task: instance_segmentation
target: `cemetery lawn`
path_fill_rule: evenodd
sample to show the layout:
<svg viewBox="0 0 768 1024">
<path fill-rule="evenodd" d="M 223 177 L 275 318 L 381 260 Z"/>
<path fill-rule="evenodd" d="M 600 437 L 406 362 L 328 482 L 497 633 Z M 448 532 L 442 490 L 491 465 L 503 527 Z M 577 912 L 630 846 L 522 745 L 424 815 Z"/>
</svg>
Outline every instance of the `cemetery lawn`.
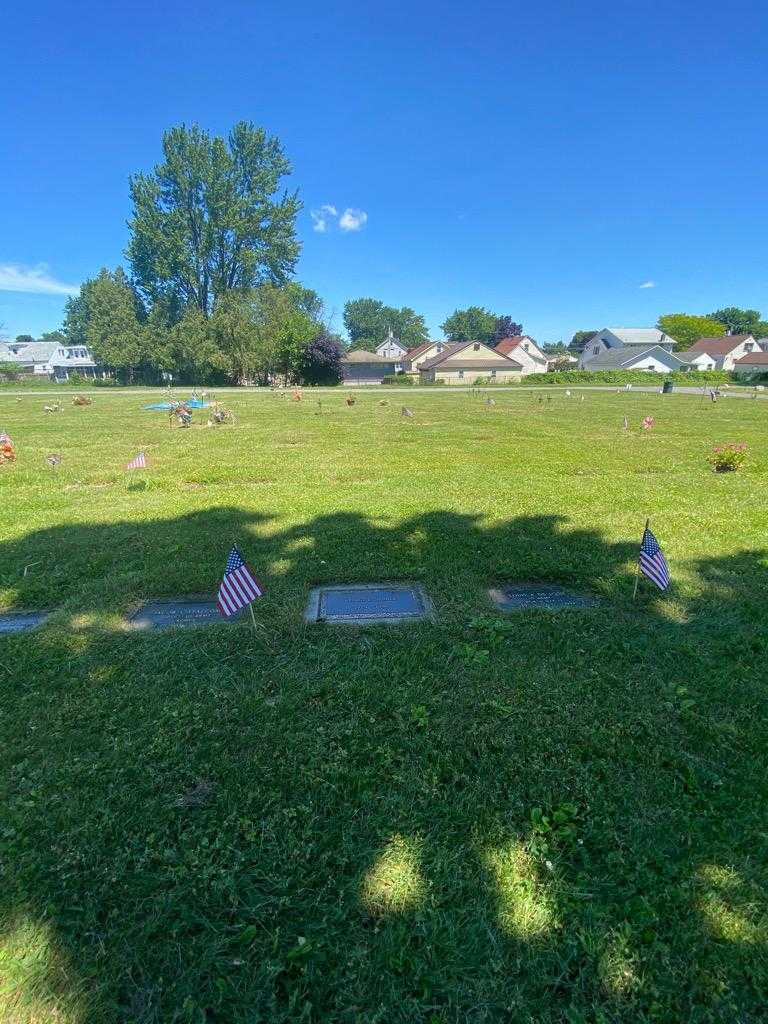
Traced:
<svg viewBox="0 0 768 1024">
<path fill-rule="evenodd" d="M 169 429 L 165 414 L 142 411 L 148 395 L 95 392 L 93 406 L 43 415 L 43 397 L 0 394 L 0 426 L 17 444 L 18 463 L 0 468 L 0 609 L 55 609 L 39 631 L 0 637 L 0 1021 L 68 1024 L 155 1024 L 559 1022 L 758 1022 L 768 1006 L 767 401 L 630 394 L 497 391 L 493 408 L 463 393 L 368 390 L 346 408 L 343 391 L 309 393 L 301 404 L 257 392 L 228 395 L 236 426 Z M 160 634 L 128 633 L 121 622 L 144 598 L 214 592 L 234 540 L 268 588 L 251 622 Z M 302 622 L 309 589 L 321 583 L 389 581 L 422 582 L 437 608 L 435 623 L 348 629 Z M 501 614 L 490 606 L 485 589 L 504 580 L 553 580 L 601 598 L 593 610 Z M 665 597 L 644 583 L 632 602 L 636 548 L 647 516 L 668 558 L 675 586 Z M 714 444 L 746 441 L 750 458 L 741 472 L 716 475 L 706 462 Z M 129 475 L 122 468 L 141 449 L 150 469 Z M 43 463 L 50 451 L 64 458 L 58 471 Z"/>
</svg>

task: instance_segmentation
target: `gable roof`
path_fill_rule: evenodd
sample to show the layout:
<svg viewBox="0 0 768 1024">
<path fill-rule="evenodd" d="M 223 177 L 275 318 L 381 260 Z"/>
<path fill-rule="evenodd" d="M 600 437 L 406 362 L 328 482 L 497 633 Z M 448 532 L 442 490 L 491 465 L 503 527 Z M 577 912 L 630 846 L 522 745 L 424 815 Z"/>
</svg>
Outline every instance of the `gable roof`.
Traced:
<svg viewBox="0 0 768 1024">
<path fill-rule="evenodd" d="M 735 365 L 744 364 L 764 364 L 768 365 L 768 352 L 762 351 L 757 351 L 746 354 L 735 361 Z"/>
<path fill-rule="evenodd" d="M 439 344 L 446 344 L 448 343 L 437 341 L 427 341 L 409 350 L 406 354 L 407 359 L 411 360 L 418 357 L 432 347 Z"/>
<path fill-rule="evenodd" d="M 59 347 L 60 342 L 32 342 L 18 350 L 16 358 L 19 362 L 47 363 Z"/>
<path fill-rule="evenodd" d="M 500 353 L 506 355 L 513 351 L 525 342 L 529 343 L 535 347 L 537 351 L 541 351 L 534 339 L 527 335 L 512 336 L 502 339 L 495 347 L 495 351 Z M 546 360 L 545 356 L 540 357 L 534 352 L 527 353 L 536 361 Z"/>
<path fill-rule="evenodd" d="M 754 340 L 752 334 L 740 334 L 736 335 L 711 337 L 703 337 L 698 339 L 694 344 L 690 346 L 689 351 L 703 351 L 713 355 L 728 355 L 732 350 L 745 341 L 750 340 Z"/>
<path fill-rule="evenodd" d="M 382 364 L 387 363 L 393 365 L 400 361 L 394 357 L 383 356 L 377 353 L 366 350 L 354 350 L 347 353 L 341 360 L 342 363 L 359 363 L 357 364 L 371 363 Z"/>
<path fill-rule="evenodd" d="M 653 345 L 639 351 L 637 346 L 623 346 L 610 349 L 590 360 L 586 365 L 586 370 L 601 369 L 617 369 L 648 355 L 652 353 L 657 353 L 660 360 L 667 358 L 682 366 L 685 361 L 675 354 L 658 345 Z"/>
<path fill-rule="evenodd" d="M 511 364 L 511 368 L 522 369 L 520 364 L 482 342 L 469 341 L 462 343 L 451 343 L 446 345 L 442 352 L 421 364 L 420 370 L 426 370 L 439 367 L 443 369 L 464 368 L 474 367 L 487 368 L 499 367 L 504 362 Z M 472 346 L 473 354 L 475 344 L 480 346 L 476 358 L 457 360 L 457 356 Z M 494 354 L 501 357 L 501 360 L 492 358 Z"/>
<path fill-rule="evenodd" d="M 623 346 L 632 346 L 639 345 L 650 346 L 657 345 L 665 341 L 671 343 L 674 339 L 657 328 L 617 328 L 607 327 L 602 329 L 610 333 L 619 339 Z"/>
</svg>

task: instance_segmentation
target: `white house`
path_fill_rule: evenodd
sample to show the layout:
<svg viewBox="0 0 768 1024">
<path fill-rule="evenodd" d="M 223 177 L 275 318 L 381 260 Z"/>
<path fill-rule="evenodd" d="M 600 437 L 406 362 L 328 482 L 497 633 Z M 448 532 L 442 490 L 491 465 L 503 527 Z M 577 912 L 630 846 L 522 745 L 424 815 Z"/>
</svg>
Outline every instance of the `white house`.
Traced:
<svg viewBox="0 0 768 1024">
<path fill-rule="evenodd" d="M 521 365 L 523 375 L 547 372 L 550 360 L 548 356 L 542 351 L 533 339 L 526 335 L 503 338 L 495 347 L 496 351 L 513 359 Z"/>
<path fill-rule="evenodd" d="M 71 345 L 65 342 L 34 342 L 24 344 L 12 343 L 8 346 L 13 353 L 13 358 L 24 372 L 51 377 L 57 380 L 68 380 L 70 373 L 77 373 L 89 377 L 98 376 L 96 363 L 89 349 L 82 345 Z"/>
<path fill-rule="evenodd" d="M 589 340 L 580 356 L 579 363 L 579 368 L 597 368 L 590 365 L 594 359 L 601 357 L 610 350 L 620 348 L 630 348 L 636 351 L 658 346 L 670 352 L 676 343 L 670 336 L 655 328 L 604 328 Z"/>
<path fill-rule="evenodd" d="M 705 351 L 696 352 L 689 350 L 674 353 L 680 358 L 684 360 L 692 370 L 699 370 L 703 371 L 716 369 L 716 362 L 715 358 Z"/>
<path fill-rule="evenodd" d="M 386 359 L 393 359 L 401 361 L 407 352 L 407 348 L 394 336 L 390 327 L 386 339 L 375 348 L 376 354 Z"/>
<path fill-rule="evenodd" d="M 761 347 L 751 334 L 740 334 L 715 337 L 703 337 L 697 340 L 687 352 L 680 354 L 686 356 L 692 356 L 697 353 L 706 353 L 714 362 L 714 369 L 733 370 L 736 361 L 751 353 L 761 351 Z"/>
<path fill-rule="evenodd" d="M 668 373 L 677 370 L 687 370 L 691 367 L 685 360 L 661 345 L 657 345 L 644 348 L 637 346 L 622 346 L 605 350 L 602 354 L 594 356 L 584 369 L 590 370 L 641 370 L 660 373 Z"/>
</svg>

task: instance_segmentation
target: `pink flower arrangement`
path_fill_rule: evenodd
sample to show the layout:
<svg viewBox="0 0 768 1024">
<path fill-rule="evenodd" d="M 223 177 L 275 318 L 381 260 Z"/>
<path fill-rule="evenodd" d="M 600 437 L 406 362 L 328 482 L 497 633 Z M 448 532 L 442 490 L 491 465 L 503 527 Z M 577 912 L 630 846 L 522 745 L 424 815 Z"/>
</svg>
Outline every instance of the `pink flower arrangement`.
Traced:
<svg viewBox="0 0 768 1024">
<path fill-rule="evenodd" d="M 727 444 L 715 446 L 712 454 L 707 461 L 712 465 L 715 472 L 730 472 L 738 470 L 746 462 L 748 445 L 745 443 Z"/>
<path fill-rule="evenodd" d="M 642 421 L 642 428 L 645 430 L 650 430 L 653 428 L 655 421 L 652 416 L 646 416 Z"/>
</svg>

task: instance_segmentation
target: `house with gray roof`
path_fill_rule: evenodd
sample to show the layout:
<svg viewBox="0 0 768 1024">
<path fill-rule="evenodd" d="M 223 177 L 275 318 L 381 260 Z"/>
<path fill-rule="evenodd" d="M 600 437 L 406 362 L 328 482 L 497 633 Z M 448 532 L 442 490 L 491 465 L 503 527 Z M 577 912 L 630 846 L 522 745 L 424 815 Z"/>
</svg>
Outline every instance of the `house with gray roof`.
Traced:
<svg viewBox="0 0 768 1024">
<path fill-rule="evenodd" d="M 14 346 L 13 360 L 18 363 L 22 372 L 48 377 L 60 381 L 67 380 L 72 372 L 88 377 L 98 376 L 97 363 L 87 346 L 70 344 L 66 342 L 47 341 L 29 343 L 22 347 Z"/>
<path fill-rule="evenodd" d="M 603 356 L 606 352 L 616 349 L 625 348 L 636 351 L 658 346 L 669 351 L 673 349 L 676 343 L 672 337 L 655 328 L 604 328 L 589 340 L 580 356 L 578 365 L 580 369 L 598 369 L 592 365 L 594 360 Z"/>
<path fill-rule="evenodd" d="M 592 358 L 584 369 L 591 370 L 643 370 L 651 372 L 663 373 L 691 369 L 689 363 L 678 355 L 659 345 L 647 347 L 635 346 L 618 347 L 607 349 Z"/>
</svg>

